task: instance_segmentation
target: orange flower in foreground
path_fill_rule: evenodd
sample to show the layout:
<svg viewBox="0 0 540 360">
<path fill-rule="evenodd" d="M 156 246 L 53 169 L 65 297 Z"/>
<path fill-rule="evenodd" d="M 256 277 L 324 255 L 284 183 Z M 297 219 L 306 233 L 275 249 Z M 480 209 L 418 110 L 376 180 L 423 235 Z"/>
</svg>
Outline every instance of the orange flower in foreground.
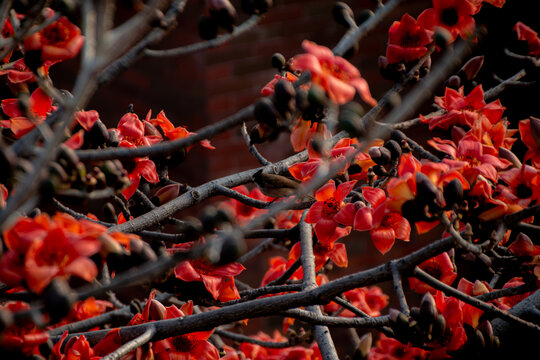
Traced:
<svg viewBox="0 0 540 360">
<path fill-rule="evenodd" d="M 291 65 L 292 69 L 302 71 L 310 71 L 313 83 L 320 85 L 324 89 L 331 100 L 339 104 L 343 104 L 353 99 L 357 90 L 363 100 L 371 106 L 375 106 L 377 102 L 371 95 L 367 81 L 361 77 L 360 73 L 356 67 L 343 58 L 334 55 L 331 50 L 323 46 L 318 45 L 308 40 L 304 40 L 302 46 L 307 53 L 295 56 L 291 60 Z"/>
</svg>

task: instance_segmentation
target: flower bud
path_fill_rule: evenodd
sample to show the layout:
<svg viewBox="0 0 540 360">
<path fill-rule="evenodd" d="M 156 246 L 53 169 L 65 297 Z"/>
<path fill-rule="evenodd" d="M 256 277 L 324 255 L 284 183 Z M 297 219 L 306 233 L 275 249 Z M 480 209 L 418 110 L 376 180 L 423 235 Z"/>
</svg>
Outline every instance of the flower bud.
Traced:
<svg viewBox="0 0 540 360">
<path fill-rule="evenodd" d="M 368 153 L 373 161 L 377 164 L 380 165 L 384 165 L 388 164 L 391 160 L 391 154 L 390 150 L 384 147 L 371 147 L 368 151 Z"/>
<path fill-rule="evenodd" d="M 44 291 L 43 296 L 45 308 L 53 321 L 56 321 L 68 315 L 77 298 L 76 294 L 72 290 L 64 279 L 58 278 L 54 278 Z"/>
<path fill-rule="evenodd" d="M 168 202 L 174 199 L 179 196 L 180 188 L 180 184 L 176 183 L 174 183 L 165 186 L 158 190 L 154 195 L 152 199 L 153 201 L 155 198 L 157 203 L 156 206 L 159 206 Z"/>
<path fill-rule="evenodd" d="M 484 56 L 477 56 L 472 58 L 468 61 L 463 66 L 458 73 L 459 76 L 469 81 L 475 78 L 482 67 L 484 62 Z"/>
<path fill-rule="evenodd" d="M 256 119 L 259 123 L 269 125 L 267 126 L 273 127 L 277 126 L 277 121 L 280 116 L 277 110 L 272 101 L 269 98 L 266 97 L 259 99 L 255 105 L 254 111 L 254 115 Z"/>
<path fill-rule="evenodd" d="M 444 186 L 443 193 L 444 198 L 446 202 L 447 207 L 450 207 L 455 204 L 460 204 L 463 199 L 463 187 L 461 183 L 458 179 L 454 179 Z"/>
<path fill-rule="evenodd" d="M 418 172 L 416 175 L 417 195 L 416 198 L 422 202 L 430 207 L 430 210 L 434 206 L 440 207 L 444 202 L 443 196 L 441 192 L 431 181 L 424 173 Z"/>
<path fill-rule="evenodd" d="M 501 147 L 499 147 L 499 157 L 506 160 L 510 161 L 514 167 L 521 168 L 522 164 L 518 157 L 511 151 L 505 148 Z"/>
<path fill-rule="evenodd" d="M 344 106 L 343 110 L 339 113 L 339 125 L 341 129 L 347 131 L 351 137 L 360 137 L 365 133 L 365 129 L 362 117 L 364 110 L 361 105 L 355 102 L 351 102 Z"/>
<path fill-rule="evenodd" d="M 107 145 L 110 147 L 118 147 L 119 143 L 119 139 L 117 131 L 113 129 L 109 129 L 111 130 L 108 130 L 109 137 L 107 141 Z"/>
<path fill-rule="evenodd" d="M 202 16 L 201 16 L 198 23 L 198 27 L 199 33 L 202 39 L 206 40 L 210 40 L 216 38 L 218 30 L 217 25 L 213 18 L 204 15 Z"/>
<path fill-rule="evenodd" d="M 388 140 L 383 146 L 389 150 L 390 150 L 392 160 L 397 160 L 401 157 L 402 151 L 401 147 L 397 141 L 393 140 Z"/>
<path fill-rule="evenodd" d="M 295 110 L 295 98 L 296 92 L 291 82 L 282 79 L 278 81 L 275 85 L 274 90 L 274 102 L 275 106 L 280 113 L 285 116 L 289 112 Z"/>
<path fill-rule="evenodd" d="M 456 75 L 453 75 L 447 80 L 446 85 L 449 89 L 450 88 L 457 90 L 461 85 L 461 81 L 460 77 Z"/>
<path fill-rule="evenodd" d="M 372 336 L 371 332 L 368 332 L 361 337 L 358 342 L 358 345 L 353 356 L 354 359 L 357 360 L 356 359 L 360 360 L 367 359 L 372 345 Z"/>
<path fill-rule="evenodd" d="M 490 322 L 489 321 L 485 321 L 478 325 L 477 330 L 481 331 L 484 337 L 485 343 L 486 343 L 486 347 L 491 348 L 493 347 L 494 343 L 494 334 L 492 326 Z"/>
<path fill-rule="evenodd" d="M 285 67 L 286 63 L 286 60 L 284 56 L 280 53 L 274 53 L 272 56 L 271 61 L 272 67 L 278 69 L 276 70 L 281 70 Z"/>
<path fill-rule="evenodd" d="M 434 37 L 434 41 L 437 46 L 438 47 L 442 50 L 446 49 L 446 48 L 453 40 L 452 34 L 446 29 L 442 27 L 437 27 L 435 30 Z"/>
<path fill-rule="evenodd" d="M 207 0 L 208 9 L 211 16 L 219 26 L 227 30 L 227 31 L 232 32 L 234 23 L 236 22 L 237 16 L 236 10 L 229 0 Z"/>
<path fill-rule="evenodd" d="M 332 10 L 332 14 L 335 21 L 339 24 L 346 27 L 350 27 L 350 21 L 354 21 L 354 14 L 351 8 L 344 2 L 339 1 L 334 3 Z"/>
<path fill-rule="evenodd" d="M 150 300 L 148 319 L 149 317 L 149 321 L 156 320 L 154 321 L 162 320 L 165 318 L 165 314 L 166 310 L 165 306 L 160 302 L 154 299 Z"/>
<path fill-rule="evenodd" d="M 428 291 L 423 297 L 421 301 L 419 316 L 418 321 L 425 325 L 430 325 L 435 322 L 438 314 L 436 305 L 435 300 L 431 294 Z"/>
<path fill-rule="evenodd" d="M 110 134 L 105 124 L 99 119 L 94 123 L 94 124 L 88 133 L 84 135 L 85 142 L 88 141 L 93 144 L 97 145 L 101 145 L 105 143 L 109 140 Z"/>
<path fill-rule="evenodd" d="M 242 232 L 237 229 L 225 234 L 225 235 L 221 241 L 218 261 L 213 263 L 217 265 L 225 265 L 235 261 L 246 252 L 247 248 Z"/>
<path fill-rule="evenodd" d="M 439 314 L 440 315 L 437 315 L 436 319 L 433 325 L 431 333 L 434 340 L 439 339 L 444 335 L 446 328 L 446 321 L 443 315 Z"/>
<path fill-rule="evenodd" d="M 144 135 L 147 136 L 157 136 L 161 137 L 162 135 L 156 127 L 148 121 L 145 120 L 143 121 L 144 125 Z"/>
<path fill-rule="evenodd" d="M 373 172 L 379 177 L 388 176 L 388 173 L 385 168 L 381 165 L 376 165 L 372 167 Z"/>
</svg>

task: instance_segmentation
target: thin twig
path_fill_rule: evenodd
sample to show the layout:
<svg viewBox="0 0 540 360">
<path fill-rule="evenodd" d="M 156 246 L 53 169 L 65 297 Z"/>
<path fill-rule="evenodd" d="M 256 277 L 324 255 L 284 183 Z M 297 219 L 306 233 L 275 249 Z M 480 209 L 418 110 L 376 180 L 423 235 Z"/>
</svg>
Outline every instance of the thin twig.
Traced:
<svg viewBox="0 0 540 360">
<path fill-rule="evenodd" d="M 485 92 L 484 95 L 484 99 L 490 99 L 496 97 L 509 86 L 514 85 L 515 85 L 518 80 L 522 78 L 526 75 L 526 71 L 523 69 L 517 73 L 509 78 L 501 82 L 501 83 Z"/>
<path fill-rule="evenodd" d="M 223 337 L 228 338 L 235 341 L 243 343 L 250 343 L 258 345 L 267 348 L 279 349 L 289 347 L 295 345 L 289 341 L 278 342 L 272 341 L 264 341 L 240 334 L 235 333 L 217 328 L 213 331 L 217 334 Z"/>
<path fill-rule="evenodd" d="M 390 264 L 392 271 L 392 275 L 393 287 L 394 291 L 398 297 L 399 305 L 400 303 L 401 312 L 408 316 L 409 316 L 409 307 L 407 303 L 403 288 L 401 279 L 401 275 L 397 266 L 395 262 L 391 261 Z"/>
<path fill-rule="evenodd" d="M 163 50 L 158 50 L 148 49 L 144 50 L 144 55 L 155 57 L 171 57 L 183 55 L 215 47 L 222 45 L 246 32 L 250 31 L 261 20 L 261 16 L 257 15 L 253 15 L 239 26 L 235 27 L 233 31 L 219 36 L 214 39 L 200 42 L 176 48 Z"/>
<path fill-rule="evenodd" d="M 255 146 L 255 145 L 251 144 L 251 140 L 249 135 L 247 131 L 247 128 L 245 122 L 244 122 L 241 127 L 241 133 L 249 150 L 250 153 L 258 160 L 261 165 L 266 166 L 271 164 L 272 163 L 262 156 Z"/>
</svg>

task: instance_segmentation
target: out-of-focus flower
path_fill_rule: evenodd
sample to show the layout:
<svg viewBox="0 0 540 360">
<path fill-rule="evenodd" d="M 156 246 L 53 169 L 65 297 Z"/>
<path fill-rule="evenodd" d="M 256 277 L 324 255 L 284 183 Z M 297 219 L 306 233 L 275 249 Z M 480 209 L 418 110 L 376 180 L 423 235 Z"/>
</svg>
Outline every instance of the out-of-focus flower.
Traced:
<svg viewBox="0 0 540 360">
<path fill-rule="evenodd" d="M 376 105 L 377 101 L 372 97 L 366 80 L 362 78 L 358 69 L 346 60 L 338 56 L 334 56 L 331 50 L 323 46 L 318 45 L 308 40 L 304 40 L 302 46 L 307 53 L 295 56 L 291 60 L 291 67 L 295 70 L 311 72 L 312 81 L 322 87 L 326 92 L 329 98 L 338 104 L 343 104 L 351 100 L 357 91 L 365 102 L 372 106 Z"/>
</svg>

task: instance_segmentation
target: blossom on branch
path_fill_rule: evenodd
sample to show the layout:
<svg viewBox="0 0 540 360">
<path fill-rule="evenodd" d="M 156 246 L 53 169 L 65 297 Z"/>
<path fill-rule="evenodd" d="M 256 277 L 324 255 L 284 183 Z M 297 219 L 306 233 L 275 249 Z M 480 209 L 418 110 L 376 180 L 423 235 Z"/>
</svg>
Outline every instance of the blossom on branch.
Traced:
<svg viewBox="0 0 540 360">
<path fill-rule="evenodd" d="M 333 54 L 331 50 L 323 46 L 318 45 L 308 40 L 304 40 L 302 46 L 307 53 L 295 56 L 291 60 L 291 66 L 293 70 L 303 71 L 309 71 L 313 82 L 321 86 L 326 92 L 328 97 L 337 104 L 343 104 L 353 99 L 357 90 L 361 97 L 367 104 L 373 106 L 377 105 L 377 101 L 372 97 L 366 80 L 362 78 L 358 69 L 346 60 Z"/>
</svg>

